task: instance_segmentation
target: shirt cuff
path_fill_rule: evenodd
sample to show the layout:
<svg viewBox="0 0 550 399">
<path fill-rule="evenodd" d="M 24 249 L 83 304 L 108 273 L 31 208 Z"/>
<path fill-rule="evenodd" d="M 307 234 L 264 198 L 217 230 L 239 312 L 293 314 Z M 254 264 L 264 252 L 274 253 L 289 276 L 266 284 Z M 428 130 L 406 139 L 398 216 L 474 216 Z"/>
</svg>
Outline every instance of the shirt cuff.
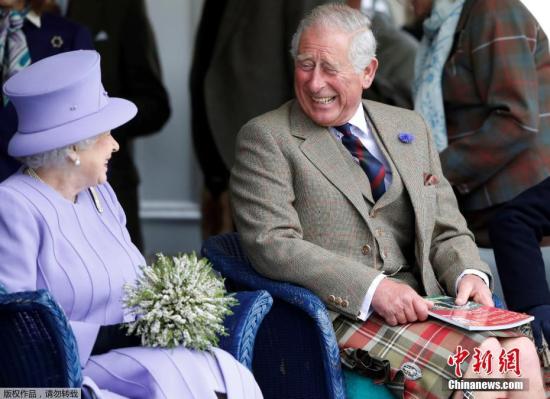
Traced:
<svg viewBox="0 0 550 399">
<path fill-rule="evenodd" d="M 373 313 L 373 309 L 371 309 L 371 303 L 375 292 L 377 288 L 380 283 L 387 275 L 381 274 L 375 278 L 368 289 L 362 304 L 361 308 L 357 317 L 361 320 L 364 321 Z"/>
<path fill-rule="evenodd" d="M 477 276 L 481 278 L 485 283 L 488 287 L 490 287 L 489 283 L 489 279 L 486 273 L 483 272 L 475 269 L 465 269 L 458 277 L 455 283 L 455 296 L 458 291 L 458 285 L 460 281 L 465 275 L 472 274 Z"/>
</svg>

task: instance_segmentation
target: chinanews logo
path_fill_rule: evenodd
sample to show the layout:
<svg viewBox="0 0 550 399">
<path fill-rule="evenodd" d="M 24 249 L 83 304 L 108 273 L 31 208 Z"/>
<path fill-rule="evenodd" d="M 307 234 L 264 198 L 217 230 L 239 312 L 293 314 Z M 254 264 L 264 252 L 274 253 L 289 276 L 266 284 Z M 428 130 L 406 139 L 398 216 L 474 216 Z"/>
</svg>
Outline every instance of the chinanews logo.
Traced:
<svg viewBox="0 0 550 399">
<path fill-rule="evenodd" d="M 528 390 L 528 380 L 521 377 L 519 349 L 515 348 L 508 350 L 503 349 L 500 353 L 494 354 L 489 350 L 483 351 L 475 347 L 473 355 L 466 349 L 459 345 L 456 348 L 455 352 L 448 357 L 447 362 L 448 365 L 454 367 L 454 373 L 457 378 L 446 381 L 448 390 L 479 391 L 521 391 Z M 471 359 L 472 369 L 475 374 L 484 375 L 484 378 L 462 378 L 463 374 L 461 368 L 461 364 L 468 360 L 471 354 Z M 493 373 L 501 375 L 516 376 L 519 378 L 489 378 Z"/>
</svg>

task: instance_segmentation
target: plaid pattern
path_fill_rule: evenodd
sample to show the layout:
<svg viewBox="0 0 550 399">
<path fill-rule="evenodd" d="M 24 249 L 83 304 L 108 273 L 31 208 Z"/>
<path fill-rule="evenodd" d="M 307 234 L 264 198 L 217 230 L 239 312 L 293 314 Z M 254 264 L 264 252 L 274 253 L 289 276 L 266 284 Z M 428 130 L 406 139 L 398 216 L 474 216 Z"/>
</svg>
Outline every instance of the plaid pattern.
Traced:
<svg viewBox="0 0 550 399">
<path fill-rule="evenodd" d="M 352 347 L 367 350 L 372 357 L 388 360 L 391 366 L 390 382 L 386 385 L 396 396 L 411 399 L 436 399 L 449 398 L 452 392 L 447 389 L 447 380 L 457 378 L 454 373 L 454 367 L 447 364 L 448 357 L 454 354 L 458 345 L 472 353 L 487 337 L 517 337 L 522 335 L 519 330 L 483 331 L 469 332 L 439 321 L 430 319 L 424 322 L 413 323 L 392 327 L 388 325 L 378 316 L 374 314 L 365 322 L 354 322 L 343 317 L 338 317 L 333 323 L 340 349 Z M 405 362 L 414 362 L 422 371 L 422 378 L 415 381 L 411 380 L 405 380 L 400 368 Z M 461 365 L 461 371 L 465 372 L 472 358 L 470 355 Z"/>
<path fill-rule="evenodd" d="M 550 175 L 550 57 L 547 37 L 536 21 L 519 0 L 469 0 L 465 3 L 462 15 L 456 30 L 454 48 L 445 65 L 443 76 L 443 91 L 449 143 L 449 147 L 440 153 L 443 171 L 448 180 L 458 188 L 460 206 L 465 210 L 481 209 L 507 201 Z"/>
</svg>

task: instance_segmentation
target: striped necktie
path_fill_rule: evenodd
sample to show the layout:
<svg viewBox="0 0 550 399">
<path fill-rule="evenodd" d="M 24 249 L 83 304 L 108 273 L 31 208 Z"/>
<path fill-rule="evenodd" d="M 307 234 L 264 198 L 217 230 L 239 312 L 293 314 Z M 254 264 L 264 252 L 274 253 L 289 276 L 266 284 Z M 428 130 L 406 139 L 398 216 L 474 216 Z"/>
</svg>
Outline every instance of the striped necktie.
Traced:
<svg viewBox="0 0 550 399">
<path fill-rule="evenodd" d="M 355 158 L 359 161 L 359 164 L 367 176 L 370 182 L 372 195 L 376 202 L 384 193 L 386 191 L 384 179 L 386 174 L 384 165 L 364 147 L 359 138 L 352 134 L 350 122 L 343 125 L 333 127 L 343 134 L 341 139 L 342 143 L 351 154 Z"/>
<path fill-rule="evenodd" d="M 12 10 L 7 17 L 7 22 L 4 26 L 5 31 L 3 35 L 5 39 L 2 60 L 2 84 L 8 80 L 12 76 L 31 63 L 30 55 L 25 35 L 22 29 L 26 13 Z M 4 106 L 9 101 L 4 95 Z"/>
</svg>

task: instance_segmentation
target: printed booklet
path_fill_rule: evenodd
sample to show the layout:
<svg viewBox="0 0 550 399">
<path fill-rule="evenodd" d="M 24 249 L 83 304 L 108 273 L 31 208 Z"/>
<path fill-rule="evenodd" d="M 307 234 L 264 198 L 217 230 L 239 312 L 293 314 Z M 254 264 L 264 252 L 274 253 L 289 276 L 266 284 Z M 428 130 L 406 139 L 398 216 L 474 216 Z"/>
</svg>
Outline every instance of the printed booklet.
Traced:
<svg viewBox="0 0 550 399">
<path fill-rule="evenodd" d="M 501 330 L 516 327 L 532 321 L 534 317 L 529 315 L 483 305 L 473 302 L 468 302 L 462 306 L 454 305 L 455 298 L 446 296 L 433 296 L 425 298 L 434 303 L 434 307 L 428 311 L 429 315 L 448 323 L 470 331 L 487 330 Z"/>
</svg>

